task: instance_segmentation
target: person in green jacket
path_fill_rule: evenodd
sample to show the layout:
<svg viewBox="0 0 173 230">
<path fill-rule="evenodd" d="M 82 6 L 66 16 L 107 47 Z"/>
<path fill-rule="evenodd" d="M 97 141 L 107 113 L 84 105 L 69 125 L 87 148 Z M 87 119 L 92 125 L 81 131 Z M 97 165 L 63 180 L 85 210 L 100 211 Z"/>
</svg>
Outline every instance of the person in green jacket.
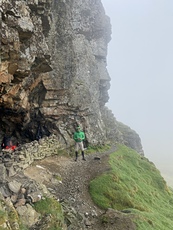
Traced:
<svg viewBox="0 0 173 230">
<path fill-rule="evenodd" d="M 80 148 L 82 152 L 82 159 L 85 160 L 86 160 L 84 156 L 84 151 L 83 140 L 85 139 L 85 135 L 83 131 L 82 132 L 79 126 L 76 128 L 76 131 L 73 136 L 73 138 L 75 141 L 75 154 L 76 156 L 75 161 L 77 161 L 78 156 L 78 152 Z"/>
</svg>

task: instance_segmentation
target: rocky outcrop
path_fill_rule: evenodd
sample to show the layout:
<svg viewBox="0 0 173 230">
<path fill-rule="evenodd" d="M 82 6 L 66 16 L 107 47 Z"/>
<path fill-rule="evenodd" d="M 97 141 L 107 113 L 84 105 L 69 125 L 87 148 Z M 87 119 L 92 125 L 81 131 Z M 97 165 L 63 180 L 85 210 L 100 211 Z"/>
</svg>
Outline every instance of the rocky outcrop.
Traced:
<svg viewBox="0 0 173 230">
<path fill-rule="evenodd" d="M 134 223 L 133 223 L 131 218 L 118 211 L 116 211 L 110 208 L 102 215 L 101 219 L 102 225 L 102 229 L 105 230 L 111 230 L 113 225 L 114 227 L 114 229 L 117 230 L 127 229 L 132 230 L 136 230 L 137 228 Z"/>
<path fill-rule="evenodd" d="M 57 175 L 52 173 L 47 169 L 44 168 L 39 165 L 35 165 L 37 169 L 42 170 L 37 172 L 39 176 L 39 180 L 36 180 L 38 176 L 34 172 L 33 178 L 29 177 L 25 171 L 29 166 L 33 164 L 35 160 L 39 160 L 45 158 L 49 156 L 60 154 L 62 150 L 57 136 L 53 135 L 53 136 L 43 138 L 42 140 L 30 142 L 18 147 L 15 151 L 9 150 L 3 150 L 0 156 L 0 168 L 1 172 L 0 179 L 0 211 L 5 210 L 2 214 L 2 219 L 0 222 L 0 229 L 21 229 L 21 223 L 29 229 L 36 224 L 41 224 L 43 216 L 38 212 L 34 208 L 34 204 L 46 197 L 53 199 L 53 195 L 49 191 L 49 189 L 45 186 L 45 182 L 49 181 L 51 184 L 56 186 L 59 181 Z M 53 221 L 49 217 L 49 222 Z M 59 226 L 64 223 L 59 222 Z M 33 229 L 40 229 L 39 227 Z M 56 200 L 53 202 L 57 202 Z"/>
<path fill-rule="evenodd" d="M 144 152 L 141 144 L 141 140 L 139 136 L 136 132 L 126 125 L 116 120 L 112 112 L 108 108 L 104 107 L 102 109 L 102 116 L 103 120 L 106 125 L 106 133 L 108 140 L 111 140 L 111 142 L 123 144 L 131 148 L 136 150 L 140 155 L 144 155 Z"/>
<path fill-rule="evenodd" d="M 108 91 L 110 84 L 110 78 L 106 68 L 107 45 L 110 40 L 111 30 L 109 19 L 105 14 L 103 7 L 100 0 L 68 1 L 61 0 L 57 1 L 53 0 L 18 0 L 14 1 L 10 0 L 2 0 L 1 8 L 2 24 L 0 82 L 0 123 L 1 127 L 0 140 L 5 133 L 16 137 L 20 143 L 29 142 L 44 136 L 48 136 L 54 132 L 61 141 L 61 145 L 65 146 L 73 144 L 72 136 L 76 125 L 81 125 L 86 133 L 87 141 L 91 144 L 102 144 L 109 140 L 120 141 L 123 143 L 127 143 L 138 151 L 141 147 L 140 138 L 134 140 L 140 144 L 134 145 L 118 130 L 117 122 L 104 105 L 109 100 Z M 111 126 L 111 130 L 107 129 Z"/>
<path fill-rule="evenodd" d="M 44 28 L 49 19 L 50 5 L 51 1 L 37 0 L 20 1 L 2 0 L 1 8 L 2 22 L 1 56 L 0 77 L 0 107 L 1 129 L 4 132 L 8 132 L 19 139 L 22 135 L 25 141 L 33 139 L 32 135 L 35 125 L 38 127 L 38 124 L 36 112 L 44 97 L 45 93 L 45 89 L 42 83 L 42 74 L 43 74 L 51 70 L 49 49 L 47 44 L 45 35 L 48 31 Z"/>
<path fill-rule="evenodd" d="M 43 195 L 49 195 L 48 191 L 45 189 L 40 185 L 33 180 L 30 179 L 25 176 L 21 173 L 20 173 L 13 177 L 7 177 L 2 181 L 0 176 L 0 209 L 2 213 L 1 218 L 0 225 L 0 229 L 15 229 L 13 230 L 21 229 L 20 224 L 21 226 L 21 221 L 25 226 L 29 227 L 33 225 L 38 222 L 40 215 L 39 213 L 34 210 L 33 205 L 37 201 L 41 200 Z"/>
<path fill-rule="evenodd" d="M 126 125 L 122 124 L 124 123 L 118 122 L 117 124 L 117 128 L 121 134 L 123 140 L 123 144 L 131 148 L 136 150 L 140 155 L 144 156 L 144 152 L 142 148 L 141 141 L 140 137 L 139 136 L 136 132 Z"/>
</svg>

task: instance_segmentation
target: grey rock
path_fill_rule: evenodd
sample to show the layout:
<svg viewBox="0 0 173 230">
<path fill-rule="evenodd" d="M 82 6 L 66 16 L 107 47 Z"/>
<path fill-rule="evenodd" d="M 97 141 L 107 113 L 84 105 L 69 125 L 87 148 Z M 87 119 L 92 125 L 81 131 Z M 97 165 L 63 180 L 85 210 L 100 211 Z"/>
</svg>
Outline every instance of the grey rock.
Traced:
<svg viewBox="0 0 173 230">
<path fill-rule="evenodd" d="M 2 183 L 1 185 L 0 183 L 0 192 L 3 196 L 4 197 L 6 198 L 11 196 L 12 195 L 10 190 L 9 189 L 7 184 L 6 183 Z"/>
<path fill-rule="evenodd" d="M 87 227 L 92 225 L 92 222 L 87 219 L 86 218 L 84 222 Z"/>
<path fill-rule="evenodd" d="M 1 171 L 0 178 L 0 182 L 4 182 L 7 176 L 6 166 L 5 168 L 4 164 L 0 164 L 0 173 Z"/>
<path fill-rule="evenodd" d="M 16 208 L 16 209 L 24 224 L 29 227 L 33 225 L 37 222 L 38 222 L 40 214 L 35 211 L 31 205 L 27 204 L 24 206 L 20 206 Z"/>
<path fill-rule="evenodd" d="M 26 203 L 26 199 L 22 198 L 21 199 L 17 199 L 19 200 L 15 203 L 14 207 L 15 205 L 15 208 L 22 206 L 24 206 Z"/>
<path fill-rule="evenodd" d="M 22 184 L 17 181 L 14 180 L 8 183 L 8 185 L 9 189 L 13 192 L 17 194 L 20 190 Z"/>
</svg>

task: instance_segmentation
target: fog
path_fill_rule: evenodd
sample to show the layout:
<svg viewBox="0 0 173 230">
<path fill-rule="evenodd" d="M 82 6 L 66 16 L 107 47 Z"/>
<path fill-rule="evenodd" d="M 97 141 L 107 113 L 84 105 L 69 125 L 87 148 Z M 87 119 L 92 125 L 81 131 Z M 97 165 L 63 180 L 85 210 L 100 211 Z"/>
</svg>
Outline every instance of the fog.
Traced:
<svg viewBox="0 0 173 230">
<path fill-rule="evenodd" d="M 113 112 L 117 120 L 129 126 L 138 133 L 141 139 L 145 155 L 150 161 L 152 161 L 161 172 L 163 176 L 167 181 L 169 185 L 173 186 L 173 132 L 173 108 L 172 104 L 173 94 L 173 20 L 173 0 L 102 0 L 106 13 L 110 17 L 112 28 L 112 39 L 108 46 L 107 67 L 111 80 L 111 87 L 109 91 L 110 98 L 107 105 Z"/>
</svg>

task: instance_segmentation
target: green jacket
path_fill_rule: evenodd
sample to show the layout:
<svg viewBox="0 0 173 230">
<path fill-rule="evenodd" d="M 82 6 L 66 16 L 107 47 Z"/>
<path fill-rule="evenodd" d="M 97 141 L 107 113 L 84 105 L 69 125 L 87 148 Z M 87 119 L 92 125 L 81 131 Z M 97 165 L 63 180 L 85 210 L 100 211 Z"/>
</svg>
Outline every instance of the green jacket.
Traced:
<svg viewBox="0 0 173 230">
<path fill-rule="evenodd" d="M 73 138 L 76 142 L 81 142 L 85 139 L 85 135 L 83 131 L 78 131 L 74 133 Z"/>
</svg>

